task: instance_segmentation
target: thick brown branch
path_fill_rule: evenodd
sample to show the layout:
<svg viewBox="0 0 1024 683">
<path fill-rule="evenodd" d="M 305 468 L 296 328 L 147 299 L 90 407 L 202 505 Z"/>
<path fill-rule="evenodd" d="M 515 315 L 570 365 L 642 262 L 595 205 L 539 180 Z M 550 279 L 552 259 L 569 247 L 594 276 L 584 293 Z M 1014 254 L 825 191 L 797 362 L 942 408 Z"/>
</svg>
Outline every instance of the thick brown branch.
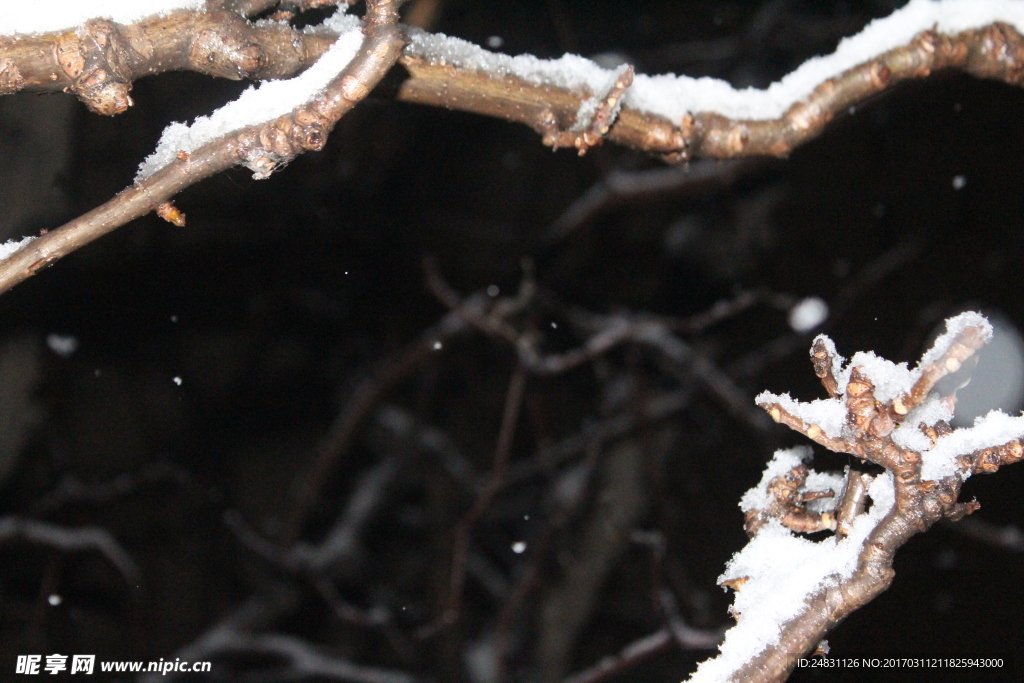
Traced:
<svg viewBox="0 0 1024 683">
<path fill-rule="evenodd" d="M 607 137 L 612 142 L 659 154 L 676 161 L 697 157 L 723 158 L 761 155 L 786 156 L 797 146 L 817 136 L 828 122 L 843 111 L 902 81 L 925 77 L 942 68 L 957 68 L 979 77 L 997 79 L 1019 86 L 1024 78 L 1024 39 L 1012 26 L 999 23 L 949 36 L 925 30 L 906 46 L 896 48 L 822 83 L 804 100 L 793 105 L 781 118 L 769 120 L 734 120 L 713 112 L 696 112 L 675 123 L 625 106 Z M 538 128 L 552 112 L 557 119 L 571 125 L 581 104 L 591 95 L 531 83 L 506 75 L 499 76 L 432 61 L 428 56 L 407 56 L 401 61 L 412 74 L 398 94 L 402 100 L 502 117 Z"/>
<path fill-rule="evenodd" d="M 337 37 L 330 32 L 302 33 L 283 23 L 254 25 L 234 12 L 222 11 L 204 12 L 178 11 L 126 26 L 102 19 L 91 20 L 78 29 L 55 33 L 0 37 L 0 95 L 24 90 L 31 92 L 73 91 L 93 112 L 109 115 L 121 113 L 132 103 L 129 94 L 134 79 L 168 71 L 193 71 L 231 80 L 287 78 L 305 70 L 329 48 Z"/>
<path fill-rule="evenodd" d="M 563 128 L 570 129 L 581 106 L 593 93 L 576 92 L 547 85 L 537 85 L 513 76 L 500 76 L 481 71 L 462 69 L 422 56 L 405 54 L 400 62 L 411 74 L 398 91 L 398 100 L 481 114 L 526 124 L 543 133 L 553 119 Z M 670 155 L 677 154 L 686 147 L 686 141 L 680 129 L 661 117 L 623 107 L 605 138 L 618 144 L 653 153 Z"/>
<path fill-rule="evenodd" d="M 283 23 L 255 26 L 238 15 L 238 8 L 250 16 L 274 4 L 260 0 L 224 4 L 237 11 L 177 12 L 124 26 L 96 19 L 73 31 L 40 35 L 0 37 L 0 95 L 23 90 L 51 92 L 70 89 L 100 113 L 119 113 L 130 103 L 128 92 L 135 77 L 171 70 L 193 70 L 224 78 L 279 78 L 293 75 L 310 65 L 334 40 L 330 33 L 300 33 Z M 957 68 L 979 77 L 998 79 L 1018 86 L 1024 79 L 1024 40 L 1017 30 L 1003 22 L 949 36 L 924 30 L 907 45 L 898 47 L 824 82 L 775 120 L 737 120 L 712 112 L 693 112 L 675 122 L 625 106 L 607 132 L 611 141 L 681 161 L 692 157 L 786 156 L 797 146 L 817 136 L 828 122 L 843 111 L 900 82 L 925 77 L 943 68 Z M 402 61 L 411 75 L 397 94 L 401 100 L 479 113 L 526 123 L 559 144 L 564 136 L 551 138 L 552 131 L 566 131 L 575 123 L 581 105 L 596 93 L 531 83 L 511 75 L 489 73 L 446 63 L 440 55 L 409 50 Z M 595 116 L 596 131 L 585 131 L 596 143 L 611 117 Z M 302 8 L 332 3 L 311 0 L 292 4 Z M 617 98 L 628 84 L 625 80 L 612 89 Z M 583 139 L 576 133 L 570 143 Z"/>
<path fill-rule="evenodd" d="M 397 23 L 397 1 L 379 0 L 368 4 L 364 41 L 357 55 L 327 87 L 318 98 L 273 121 L 240 130 L 218 139 L 187 155 L 181 155 L 172 163 L 123 191 L 112 200 L 55 230 L 41 236 L 0 263 L 0 294 L 71 252 L 130 221 L 155 209 L 186 187 L 237 164 L 245 164 L 263 178 L 278 165 L 305 151 L 321 149 L 336 122 L 369 93 L 396 61 L 404 44 L 404 37 Z"/>
<path fill-rule="evenodd" d="M 865 605 L 887 589 L 893 580 L 892 559 L 896 550 L 918 530 L 893 511 L 878 527 L 865 544 L 855 575 L 838 585 L 820 589 L 807 599 L 805 609 L 797 617 L 781 625 L 781 636 L 777 644 L 768 648 L 731 675 L 730 680 L 748 683 L 764 683 L 784 681 L 796 665 L 798 659 L 805 656 L 837 625 L 855 610 Z"/>
</svg>

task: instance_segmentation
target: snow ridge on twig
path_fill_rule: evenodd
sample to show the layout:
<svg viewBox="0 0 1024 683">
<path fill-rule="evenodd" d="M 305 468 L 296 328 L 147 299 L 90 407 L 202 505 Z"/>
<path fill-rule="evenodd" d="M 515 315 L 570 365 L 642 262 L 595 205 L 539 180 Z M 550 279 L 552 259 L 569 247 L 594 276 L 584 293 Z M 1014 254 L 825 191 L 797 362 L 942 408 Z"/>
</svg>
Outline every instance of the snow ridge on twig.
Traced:
<svg viewBox="0 0 1024 683">
<path fill-rule="evenodd" d="M 143 180 L 173 161 L 180 152 L 190 153 L 208 143 L 234 131 L 273 120 L 314 99 L 355 57 L 363 41 L 359 18 L 339 12 L 319 26 L 340 33 L 338 39 L 320 59 L 300 75 L 290 79 L 266 81 L 259 85 L 249 87 L 235 100 L 206 116 L 200 116 L 191 124 L 175 122 L 165 128 L 155 151 L 141 163 L 135 181 Z"/>
<path fill-rule="evenodd" d="M 712 112 L 734 119 L 769 120 L 779 118 L 794 104 L 806 98 L 820 84 L 887 51 L 907 44 L 920 32 L 933 29 L 951 34 L 1001 21 L 1024 29 L 1024 3 L 1019 0 L 913 0 L 889 16 L 871 22 L 857 35 L 843 39 L 833 53 L 808 60 L 791 73 L 764 89 L 748 88 L 736 89 L 726 81 L 709 77 L 697 78 L 672 74 L 652 75 L 637 74 L 624 99 L 625 106 L 679 122 L 689 113 Z M 491 52 L 458 38 L 416 31 L 411 34 L 412 42 L 406 53 L 432 61 L 485 72 L 498 76 L 515 76 L 533 84 L 599 93 L 612 73 L 585 57 L 569 54 L 555 60 L 543 60 L 530 55 L 510 56 Z"/>
<path fill-rule="evenodd" d="M 790 531 L 777 520 L 771 520 L 729 562 L 718 582 L 742 580 L 731 610 L 737 618 L 737 624 L 727 631 L 718 656 L 701 664 L 688 683 L 720 683 L 768 648 L 780 642 L 781 626 L 805 609 L 805 600 L 821 589 L 837 584 L 853 575 L 866 539 L 894 504 L 893 474 L 885 472 L 874 479 L 867 491 L 873 503 L 871 510 L 855 520 L 848 536 L 838 541 L 835 536 L 816 542 Z M 740 507 L 746 509 L 767 502 L 769 484 L 776 477 L 810 457 L 810 449 L 797 448 L 777 451 L 767 467 L 761 482 L 746 493 Z M 837 481 L 829 479 L 830 485 L 838 485 Z"/>
<path fill-rule="evenodd" d="M 917 33 L 935 28 L 940 32 L 952 34 L 1000 21 L 1024 28 L 1024 4 L 1018 0 L 913 0 L 889 16 L 869 23 L 860 33 L 842 40 L 832 54 L 811 59 L 766 89 L 747 88 L 737 89 L 724 81 L 712 78 L 694 78 L 673 75 L 637 76 L 627 96 L 625 105 L 678 121 L 688 113 L 715 112 L 734 119 L 769 120 L 782 116 L 790 106 L 806 98 L 819 84 L 885 52 L 910 42 Z"/>
<path fill-rule="evenodd" d="M 12 0 L 4 3 L 0 16 L 0 35 L 43 33 L 76 27 L 91 19 L 104 18 L 123 24 L 129 24 L 147 17 L 182 9 L 199 10 L 205 6 L 204 0 L 48 0 L 44 3 L 38 2 L 23 2 Z"/>
</svg>

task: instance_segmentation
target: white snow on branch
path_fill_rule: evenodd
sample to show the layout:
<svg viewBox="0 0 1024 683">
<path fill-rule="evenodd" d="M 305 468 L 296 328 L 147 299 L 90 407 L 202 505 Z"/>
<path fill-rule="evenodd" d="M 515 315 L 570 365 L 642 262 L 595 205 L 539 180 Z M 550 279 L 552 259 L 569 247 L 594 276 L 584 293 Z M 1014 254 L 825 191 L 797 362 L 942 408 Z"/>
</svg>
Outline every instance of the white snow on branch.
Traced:
<svg viewBox="0 0 1024 683">
<path fill-rule="evenodd" d="M 552 60 L 541 59 L 531 55 L 510 56 L 486 50 L 468 41 L 438 33 L 429 33 L 416 29 L 409 29 L 410 44 L 406 47 L 406 54 L 425 59 L 435 64 L 446 64 L 465 69 L 485 72 L 493 76 L 518 78 L 532 84 L 579 91 L 594 95 L 608 89 L 609 78 L 614 79 L 615 70 L 604 69 L 593 61 L 574 54 L 567 54 L 560 58 Z"/>
<path fill-rule="evenodd" d="M 602 87 L 595 91 L 594 95 L 582 102 L 578 110 L 572 130 L 577 131 L 582 131 L 590 127 L 599 106 L 611 91 L 620 76 L 628 70 L 628 65 L 624 64 L 611 72 L 606 82 Z M 623 105 L 623 101 L 620 97 L 609 120 L 613 121 Z"/>
<path fill-rule="evenodd" d="M 26 236 L 19 240 L 11 239 L 0 245 L 0 261 L 4 260 L 29 243 L 37 238 L 34 236 Z"/>
<path fill-rule="evenodd" d="M 670 74 L 650 76 L 638 74 L 624 97 L 625 106 L 662 116 L 677 123 L 688 113 L 716 112 L 731 118 L 761 120 L 779 118 L 793 104 L 806 98 L 822 82 L 894 48 L 908 44 L 917 33 L 934 28 L 950 34 L 1000 21 L 1012 24 L 1024 31 L 1024 3 L 1017 0 L 912 0 L 907 5 L 887 17 L 872 21 L 859 34 L 842 40 L 833 54 L 810 59 L 779 81 L 764 89 L 749 88 L 737 89 L 725 81 L 712 78 L 695 78 Z M 611 73 L 589 59 L 570 54 L 555 60 L 542 60 L 530 55 L 510 56 L 490 52 L 461 39 L 416 31 L 407 53 L 433 61 L 486 72 L 498 76 L 514 76 L 534 84 L 583 91 L 592 95 L 599 93 Z"/>
<path fill-rule="evenodd" d="M 838 398 L 822 399 L 806 402 L 802 402 L 792 398 L 788 393 L 778 395 L 765 391 L 755 397 L 755 403 L 761 405 L 776 403 L 789 413 L 810 425 L 818 425 L 826 435 L 832 438 L 841 438 L 846 419 L 846 407 L 844 401 Z"/>
<path fill-rule="evenodd" d="M 926 435 L 921 431 L 920 426 L 934 427 L 939 421 L 948 421 L 952 419 L 953 413 L 948 403 L 933 395 L 908 414 L 905 420 L 892 432 L 891 437 L 894 443 L 900 447 L 915 451 L 922 452 L 929 450 L 934 445 Z"/>
<path fill-rule="evenodd" d="M 788 394 L 777 395 L 767 391 L 761 393 L 754 400 L 759 405 L 777 403 L 786 411 L 810 425 L 818 425 L 828 437 L 841 438 L 846 424 L 845 394 L 853 369 L 858 368 L 873 382 L 875 399 L 884 403 L 907 395 L 921 376 L 924 368 L 937 361 L 964 330 L 972 326 L 980 328 L 982 337 L 987 341 L 992 336 L 992 327 L 985 317 L 978 313 L 968 311 L 946 320 L 946 332 L 938 337 L 935 343 L 913 370 L 904 363 L 894 363 L 869 352 L 857 352 L 847 363 L 837 353 L 834 343 L 826 335 L 819 335 L 814 342 L 822 341 L 832 357 L 832 371 L 838 385 L 839 397 L 804 402 L 794 399 Z M 951 414 L 948 407 L 936 399 L 926 401 L 914 411 L 892 435 L 897 445 L 919 451 L 927 450 L 932 445 L 919 430 L 919 424 L 933 426 L 940 420 L 950 420 Z"/>
<path fill-rule="evenodd" d="M 143 180 L 173 161 L 180 151 L 190 153 L 220 137 L 249 126 L 261 124 L 284 115 L 316 97 L 355 57 L 363 41 L 359 19 L 339 12 L 320 25 L 340 33 L 339 38 L 315 64 L 300 75 L 290 79 L 267 81 L 247 89 L 236 99 L 207 116 L 198 117 L 191 125 L 175 122 L 165 128 L 155 151 L 141 163 L 135 181 Z"/>
<path fill-rule="evenodd" d="M 922 454 L 922 467 L 921 478 L 927 480 L 937 480 L 959 473 L 965 480 L 969 474 L 958 467 L 957 456 L 969 454 L 980 449 L 997 447 L 1024 436 L 1024 415 L 1011 417 L 999 410 L 994 410 L 989 413 L 976 419 L 973 427 L 957 429 L 951 433 L 939 438 L 932 449 Z"/>
<path fill-rule="evenodd" d="M 934 363 L 940 359 L 946 352 L 955 338 L 969 327 L 980 327 L 982 340 L 986 343 L 991 340 L 993 333 L 993 328 L 990 322 L 981 314 L 972 311 L 968 311 L 946 320 L 946 331 L 936 339 L 933 345 L 922 357 L 917 367 L 921 368 Z"/>
<path fill-rule="evenodd" d="M 872 501 L 870 510 L 855 520 L 847 537 L 837 542 L 834 536 L 815 542 L 791 532 L 774 519 L 766 524 L 748 544 L 730 560 L 718 583 L 746 578 L 736 593 L 732 609 L 738 623 L 726 633 L 718 657 L 702 663 L 688 683 L 721 683 L 766 649 L 779 642 L 782 626 L 806 609 L 805 600 L 820 590 L 852 577 L 865 541 L 894 504 L 894 489 L 892 473 L 884 472 L 869 485 L 868 494 Z M 779 451 L 769 465 L 768 470 L 777 470 L 801 455 L 792 451 Z M 771 478 L 767 473 L 755 490 L 764 487 Z M 760 495 L 752 490 L 744 497 Z"/>
<path fill-rule="evenodd" d="M 765 508 L 773 501 L 768 489 L 769 484 L 777 477 L 786 475 L 795 468 L 809 461 L 814 456 L 811 447 L 797 447 L 777 450 L 763 472 L 760 482 L 745 493 L 740 502 L 740 508 L 744 513 Z M 831 490 L 834 494 L 832 498 L 820 498 L 808 502 L 807 507 L 815 512 L 825 512 L 835 507 L 835 499 L 842 491 L 844 484 L 844 476 L 831 472 L 821 473 L 809 468 L 804 486 L 807 491 L 822 491 Z"/>
<path fill-rule="evenodd" d="M 846 388 L 850 380 L 853 368 L 860 368 L 862 373 L 868 377 L 875 387 L 874 392 L 876 400 L 886 402 L 907 394 L 920 376 L 920 369 L 910 370 L 907 363 L 896 363 L 880 357 L 870 351 L 862 351 L 854 354 L 843 371 L 837 378 L 841 392 L 845 395 Z"/>
<path fill-rule="evenodd" d="M 759 483 L 747 491 L 741 499 L 740 508 L 745 513 L 752 510 L 765 508 L 771 501 L 771 496 L 768 491 L 768 487 L 772 480 L 789 472 L 812 458 L 813 454 L 811 447 L 796 447 L 796 448 L 776 450 L 772 459 L 766 466 Z"/>
<path fill-rule="evenodd" d="M 132 23 L 149 16 L 185 9 L 198 10 L 203 8 L 205 0 L 47 0 L 43 2 L 24 2 L 20 0 L 6 0 L 0 10 L 0 35 L 44 33 L 78 26 L 93 18 L 106 18 L 122 24 Z"/>
<path fill-rule="evenodd" d="M 626 98 L 626 105 L 678 121 L 689 112 L 716 112 L 731 118 L 760 120 L 779 118 L 793 104 L 806 98 L 817 85 L 885 52 L 908 43 L 918 33 L 935 27 L 942 33 L 952 34 L 1000 21 L 1024 28 L 1024 3 L 1014 0 L 912 0 L 907 5 L 889 16 L 871 22 L 859 34 L 842 40 L 832 54 L 810 59 L 792 72 L 763 90 L 752 88 L 736 89 L 724 81 L 711 78 L 693 78 L 671 75 L 637 76 Z"/>
</svg>

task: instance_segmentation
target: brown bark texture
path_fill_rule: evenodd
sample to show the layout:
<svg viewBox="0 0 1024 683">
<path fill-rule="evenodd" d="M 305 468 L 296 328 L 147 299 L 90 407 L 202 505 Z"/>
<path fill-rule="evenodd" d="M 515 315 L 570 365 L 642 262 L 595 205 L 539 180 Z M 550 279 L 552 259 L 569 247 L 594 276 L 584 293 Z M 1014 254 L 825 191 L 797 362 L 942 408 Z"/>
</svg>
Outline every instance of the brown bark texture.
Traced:
<svg viewBox="0 0 1024 683">
<path fill-rule="evenodd" d="M 885 53 L 817 86 L 811 94 L 776 120 L 733 120 L 713 112 L 693 112 L 677 122 L 626 107 L 616 111 L 633 75 L 628 69 L 605 96 L 590 125 L 577 132 L 572 130 L 582 103 L 596 94 L 534 84 L 512 76 L 456 67 L 437 55 L 407 49 L 399 60 L 409 73 L 396 94 L 399 100 L 489 115 L 532 126 L 551 147 L 575 146 L 581 154 L 604 139 L 679 162 L 702 157 L 787 156 L 795 147 L 817 136 L 836 115 L 895 84 L 950 67 L 1016 85 L 1024 78 L 1024 38 L 1011 26 L 1000 23 L 950 36 L 926 30 L 907 45 Z M 134 103 L 129 93 L 136 78 L 174 70 L 187 70 L 234 80 L 290 77 L 310 66 L 332 44 L 333 34 L 299 32 L 284 22 L 255 24 L 244 17 L 267 9 L 267 3 L 212 3 L 204 12 L 182 11 L 124 26 L 100 18 L 55 34 L 0 36 L 0 94 L 71 91 L 96 114 L 119 115 Z M 398 57 L 393 49 L 369 61 L 370 44 L 400 47 L 399 28 L 392 29 L 389 39 L 380 38 L 379 21 L 369 11 L 362 56 L 340 74 L 324 97 L 256 130 L 236 132 L 123 191 L 114 199 L 43 237 L 0 265 L 0 294 L 75 249 L 165 203 L 184 188 L 238 163 L 249 166 L 262 178 L 301 151 L 321 149 L 335 121 L 379 82 Z M 373 62 L 372 69 L 355 62 Z M 321 3 L 299 3 L 298 8 Z"/>
<path fill-rule="evenodd" d="M 959 473 L 937 480 L 921 479 L 922 453 L 902 447 L 892 440 L 892 432 L 928 397 L 940 379 L 960 369 L 990 338 L 991 331 L 971 324 L 957 334 L 939 356 L 921 368 L 920 378 L 907 393 L 882 402 L 875 397 L 875 386 L 863 367 L 854 367 L 841 395 L 845 396 L 847 426 L 841 438 L 827 436 L 821 426 L 799 419 L 778 402 L 765 398 L 759 403 L 775 420 L 807 436 L 831 451 L 857 456 L 861 462 L 881 466 L 894 475 L 896 504 L 867 537 L 853 577 L 820 589 L 807 599 L 806 609 L 782 627 L 780 640 L 733 674 L 730 680 L 763 683 L 786 681 L 800 659 L 809 655 L 835 626 L 889 588 L 895 576 L 892 565 L 896 551 L 910 539 L 944 518 L 956 522 L 978 509 L 978 502 L 957 502 L 965 477 L 975 473 L 989 473 L 1024 459 L 1024 448 L 1018 438 L 996 447 L 980 449 L 958 457 Z M 778 519 L 788 529 L 800 533 L 848 527 L 864 510 L 863 474 L 850 467 L 844 494 L 833 512 L 817 516 L 817 525 L 809 525 L 798 494 L 803 487 L 808 471 L 801 466 L 769 483 L 770 503 L 763 509 L 748 512 L 747 532 L 753 537 L 768 519 Z M 838 395 L 832 353 L 821 336 L 811 349 L 811 361 L 827 393 Z M 919 427 L 931 443 L 952 431 L 947 420 Z M 941 400 L 955 406 L 955 389 Z M 833 517 L 828 525 L 820 523 L 825 516 Z M 742 591 L 742 581 L 733 587 Z"/>
</svg>

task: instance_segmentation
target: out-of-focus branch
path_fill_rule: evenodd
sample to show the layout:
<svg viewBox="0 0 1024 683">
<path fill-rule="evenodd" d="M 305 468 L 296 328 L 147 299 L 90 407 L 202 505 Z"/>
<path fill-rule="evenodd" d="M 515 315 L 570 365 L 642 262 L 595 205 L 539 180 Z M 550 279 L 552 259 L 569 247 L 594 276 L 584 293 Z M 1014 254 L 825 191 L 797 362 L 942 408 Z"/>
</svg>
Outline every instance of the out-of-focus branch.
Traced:
<svg viewBox="0 0 1024 683">
<path fill-rule="evenodd" d="M 206 659 L 234 655 L 256 655 L 281 657 L 286 661 L 283 665 L 273 670 L 274 680 L 299 680 L 312 678 L 359 683 L 414 683 L 419 679 L 404 672 L 359 665 L 344 659 L 328 656 L 320 652 L 309 643 L 296 637 L 273 633 L 256 635 L 239 632 L 223 632 L 215 647 L 208 648 L 204 655 Z"/>
<path fill-rule="evenodd" d="M 943 525 L 950 530 L 962 535 L 1007 551 L 1017 553 L 1024 553 L 1024 534 L 1018 526 L 1011 524 L 1003 526 L 998 526 L 992 523 L 972 516 L 954 524 Z"/>
<path fill-rule="evenodd" d="M 276 621 L 296 608 L 301 598 L 299 591 L 293 586 L 279 586 L 266 594 L 252 596 L 191 642 L 179 649 L 174 655 L 180 659 L 194 661 L 208 660 L 221 651 L 223 644 L 232 640 L 240 633 L 250 633 L 267 629 Z M 176 674 L 172 672 L 168 676 L 160 673 L 146 675 L 140 679 L 145 683 L 156 683 L 160 681 L 175 680 Z"/>
<path fill-rule="evenodd" d="M 354 438 L 367 419 L 377 407 L 383 396 L 446 344 L 471 329 L 465 320 L 482 313 L 486 306 L 486 297 L 469 297 L 461 306 L 449 313 L 408 346 L 373 369 L 359 383 L 318 446 L 308 474 L 296 484 L 293 507 L 286 534 L 287 540 L 296 540 L 300 535 L 309 511 L 317 499 L 336 462 L 341 459 L 351 446 Z"/>
<path fill-rule="evenodd" d="M 558 354 L 543 354 L 537 349 L 539 340 L 535 334 L 517 330 L 505 320 L 508 313 L 519 308 L 521 301 L 533 288 L 529 272 L 518 298 L 495 301 L 491 311 L 484 313 L 474 309 L 462 308 L 459 294 L 452 289 L 435 270 L 429 270 L 428 284 L 439 299 L 454 310 L 462 310 L 467 322 L 483 332 L 504 340 L 513 345 L 523 366 L 533 374 L 542 375 L 562 374 L 591 361 L 624 344 L 631 343 L 655 349 L 669 373 L 683 380 L 696 379 L 735 416 L 760 433 L 771 425 L 762 415 L 749 407 L 749 400 L 730 378 L 710 360 L 673 334 L 668 323 L 654 316 L 626 312 L 608 315 L 596 314 L 570 306 L 565 311 L 572 325 L 588 336 L 580 346 Z"/>
<path fill-rule="evenodd" d="M 679 630 L 667 626 L 628 644 L 617 653 L 603 658 L 591 667 L 572 674 L 564 679 L 562 683 L 598 683 L 628 671 L 647 659 L 686 643 L 681 641 Z M 692 649 L 705 649 L 713 647 L 720 641 L 720 634 L 716 632 L 708 632 L 686 627 L 684 638 L 690 639 Z"/>
<path fill-rule="evenodd" d="M 413 683 L 418 679 L 403 672 L 360 665 L 343 659 L 330 657 L 317 651 L 311 644 L 294 637 L 272 632 L 258 633 L 292 610 L 298 604 L 300 596 L 294 588 L 284 588 L 270 594 L 252 597 L 176 654 L 177 658 L 193 661 L 213 660 L 234 655 L 269 655 L 283 658 L 286 663 L 273 671 L 274 680 L 298 680 L 313 677 L 356 683 Z M 144 676 L 142 680 L 146 683 L 178 679 L 178 675 L 172 672 L 167 675 L 157 674 Z"/>
<path fill-rule="evenodd" d="M 472 534 L 477 522 L 486 511 L 502 488 L 510 459 L 513 439 L 523 401 L 527 376 L 522 366 L 517 366 L 510 378 L 490 475 L 486 484 L 460 522 L 454 538 L 447 604 L 439 621 L 439 625 L 447 625 L 455 622 L 460 615 L 467 557 Z"/>
<path fill-rule="evenodd" d="M 614 170 L 568 206 L 544 234 L 543 240 L 547 243 L 554 243 L 591 222 L 608 208 L 624 202 L 640 200 L 654 195 L 671 193 L 675 196 L 698 195 L 720 186 L 727 186 L 764 164 L 757 161 L 743 161 L 721 162 L 703 159 L 684 168 L 674 167 L 658 168 L 632 172 Z"/>
<path fill-rule="evenodd" d="M 71 529 L 38 520 L 33 520 L 10 516 L 0 518 L 0 544 L 7 543 L 19 539 L 48 546 L 63 552 L 80 552 L 88 550 L 95 550 L 108 560 L 119 572 L 134 592 L 141 587 L 141 571 L 127 550 L 105 529 L 94 527 L 87 527 Z"/>
</svg>

